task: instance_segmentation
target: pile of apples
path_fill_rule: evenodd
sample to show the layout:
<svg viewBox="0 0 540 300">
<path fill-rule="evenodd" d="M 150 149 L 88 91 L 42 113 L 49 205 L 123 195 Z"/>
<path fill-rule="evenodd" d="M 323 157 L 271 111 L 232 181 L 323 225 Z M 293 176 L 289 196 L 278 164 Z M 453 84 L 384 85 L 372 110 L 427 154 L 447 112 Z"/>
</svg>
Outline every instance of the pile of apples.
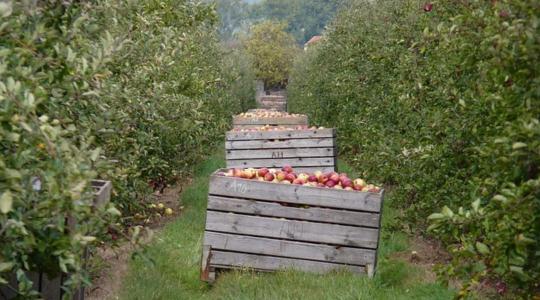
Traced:
<svg viewBox="0 0 540 300">
<path fill-rule="evenodd" d="M 324 129 L 324 127 L 318 127 L 318 128 L 314 126 L 310 127 L 306 125 L 301 125 L 288 127 L 282 126 L 274 126 L 266 125 L 264 126 L 252 128 L 237 128 L 233 129 L 233 131 L 240 132 L 246 132 L 267 131 L 283 131 L 304 130 L 311 130 Z"/>
<path fill-rule="evenodd" d="M 291 166 L 284 166 L 281 170 L 265 168 L 256 169 L 252 168 L 242 169 L 230 169 L 226 172 L 218 175 L 254 180 L 271 182 L 285 184 L 291 184 L 315 187 L 341 189 L 355 191 L 378 193 L 381 191 L 381 188 L 372 184 L 367 184 L 365 180 L 359 178 L 352 180 L 344 173 L 331 172 L 325 173 L 318 171 L 311 173 L 302 173 L 296 174 Z"/>
<path fill-rule="evenodd" d="M 267 118 L 286 117 L 292 117 L 303 116 L 300 114 L 290 114 L 286 112 L 275 111 L 271 110 L 260 110 L 262 111 L 257 111 L 245 112 L 238 115 L 237 116 L 237 117 L 244 118 Z"/>
</svg>

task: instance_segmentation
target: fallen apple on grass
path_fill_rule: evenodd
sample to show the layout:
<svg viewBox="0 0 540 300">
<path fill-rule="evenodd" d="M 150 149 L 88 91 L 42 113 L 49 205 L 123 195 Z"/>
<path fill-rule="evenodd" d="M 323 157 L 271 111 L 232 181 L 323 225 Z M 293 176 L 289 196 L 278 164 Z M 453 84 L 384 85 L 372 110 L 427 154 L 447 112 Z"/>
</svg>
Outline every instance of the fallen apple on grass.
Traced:
<svg viewBox="0 0 540 300">
<path fill-rule="evenodd" d="M 271 169 L 265 168 L 255 169 L 251 168 L 245 169 L 231 169 L 217 174 L 221 176 L 232 177 L 285 184 L 290 184 L 322 188 L 327 188 L 340 189 L 350 191 L 377 193 L 381 193 L 381 188 L 372 184 L 367 184 L 365 180 L 360 178 L 352 180 L 344 173 L 330 172 L 325 174 L 320 171 L 312 173 L 301 172 L 297 175 L 291 166 L 287 165 L 280 169 Z"/>
</svg>

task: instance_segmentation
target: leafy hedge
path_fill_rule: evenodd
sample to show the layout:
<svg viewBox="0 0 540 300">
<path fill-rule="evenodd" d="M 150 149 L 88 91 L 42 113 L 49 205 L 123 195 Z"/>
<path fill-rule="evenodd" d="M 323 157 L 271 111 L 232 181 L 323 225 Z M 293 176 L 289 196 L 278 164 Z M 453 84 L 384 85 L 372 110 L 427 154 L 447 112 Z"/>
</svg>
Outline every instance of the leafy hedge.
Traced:
<svg viewBox="0 0 540 300">
<path fill-rule="evenodd" d="M 206 150 L 220 138 L 228 124 L 231 115 L 249 104 L 248 98 L 252 89 L 252 76 L 240 67 L 231 70 L 221 62 L 239 59 L 224 52 L 215 37 L 216 16 L 212 6 L 189 1 L 119 0 L 85 1 L 49 1 L 0 1 L 0 150 L 0 284 L 5 284 L 10 274 L 16 274 L 20 284 L 15 287 L 25 297 L 36 296 L 26 275 L 27 270 L 41 270 L 53 275 L 63 272 L 73 274 L 65 287 L 69 290 L 85 279 L 80 260 L 83 247 L 97 239 L 102 240 L 122 210 L 125 216 L 144 209 L 144 197 L 151 189 L 149 185 L 158 188 L 191 171 L 191 166 L 206 155 Z M 92 207 L 92 192 L 88 182 L 95 178 L 112 180 L 114 185 L 113 204 L 97 211 Z M 79 224 L 72 230 L 67 230 L 66 215 L 72 216 Z"/>
<path fill-rule="evenodd" d="M 417 0 L 391 0 L 371 1 L 355 0 L 350 8 L 340 14 L 329 29 L 322 43 L 310 50 L 296 62 L 289 89 L 290 106 L 294 112 L 308 113 L 313 122 L 338 128 L 341 155 L 349 158 L 371 178 L 383 181 L 394 188 L 391 204 L 403 209 L 410 228 L 428 231 L 446 243 L 453 257 L 452 264 L 441 269 L 441 273 L 466 280 L 461 295 L 467 294 L 479 282 L 487 278 L 494 279 L 501 294 L 509 287 L 524 294 L 531 294 L 540 281 L 540 105 L 539 74 L 540 37 L 538 33 L 540 5 L 534 1 L 439 1 L 433 4 Z"/>
</svg>

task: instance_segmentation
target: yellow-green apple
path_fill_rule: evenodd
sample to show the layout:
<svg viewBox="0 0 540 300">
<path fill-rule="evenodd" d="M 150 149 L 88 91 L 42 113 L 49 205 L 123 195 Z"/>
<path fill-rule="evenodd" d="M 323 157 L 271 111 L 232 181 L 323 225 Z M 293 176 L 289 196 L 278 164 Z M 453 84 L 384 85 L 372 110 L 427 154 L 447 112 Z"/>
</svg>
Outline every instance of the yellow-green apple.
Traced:
<svg viewBox="0 0 540 300">
<path fill-rule="evenodd" d="M 307 175 L 309 174 L 304 173 L 300 173 L 297 178 L 301 179 L 305 181 L 308 181 L 309 176 Z"/>
<path fill-rule="evenodd" d="M 324 174 L 320 171 L 315 171 L 313 175 L 315 175 L 317 179 L 317 180 Z"/>
<path fill-rule="evenodd" d="M 240 179 L 243 175 L 243 171 L 240 169 L 236 169 L 236 167 L 233 171 L 233 176 L 235 177 L 239 177 Z"/>
<path fill-rule="evenodd" d="M 278 171 L 276 174 L 276 179 L 279 181 L 283 181 L 285 178 L 287 174 L 286 173 L 282 171 Z"/>
</svg>

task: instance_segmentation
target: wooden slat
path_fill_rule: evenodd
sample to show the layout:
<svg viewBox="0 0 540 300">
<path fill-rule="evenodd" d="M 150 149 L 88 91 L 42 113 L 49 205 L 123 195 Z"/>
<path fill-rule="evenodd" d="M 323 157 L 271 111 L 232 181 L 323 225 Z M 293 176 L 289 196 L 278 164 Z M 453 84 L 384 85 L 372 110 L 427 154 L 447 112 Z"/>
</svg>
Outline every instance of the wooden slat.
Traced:
<svg viewBox="0 0 540 300">
<path fill-rule="evenodd" d="M 334 157 L 316 157 L 314 158 L 278 158 L 260 159 L 238 160 L 227 160 L 227 167 L 230 168 L 249 168 L 247 167 L 258 168 L 264 167 L 273 168 L 282 167 L 286 165 L 289 165 L 293 167 L 310 166 L 308 167 L 327 166 L 332 166 L 334 163 Z"/>
<path fill-rule="evenodd" d="M 363 228 L 341 225 L 327 224 L 262 217 L 244 215 L 211 211 L 207 211 L 206 229 L 212 231 L 216 231 L 248 235 L 254 235 L 264 237 L 279 238 L 302 241 L 323 243 L 376 249 L 378 241 L 378 229 Z"/>
<path fill-rule="evenodd" d="M 274 124 L 279 124 L 304 125 L 308 125 L 308 121 L 307 116 L 282 117 L 252 118 L 240 117 L 237 116 L 233 118 L 233 125 L 254 125 L 261 124 L 259 125 Z"/>
<path fill-rule="evenodd" d="M 296 185 L 288 185 L 277 183 L 265 182 L 229 177 L 212 175 L 210 181 L 209 193 L 213 195 L 265 200 L 272 201 L 335 208 L 359 210 L 371 212 L 380 212 L 381 208 L 383 193 L 374 193 L 342 190 L 325 188 L 319 188 Z M 218 172 L 223 172 L 227 170 L 218 170 Z"/>
<path fill-rule="evenodd" d="M 300 173 L 304 172 L 307 173 L 312 173 L 316 171 L 320 171 L 324 173 L 329 172 L 337 171 L 337 166 L 322 166 L 320 167 L 297 167 L 293 170 L 295 170 L 295 172 Z"/>
<path fill-rule="evenodd" d="M 243 267 L 258 270 L 279 270 L 292 269 L 309 272 L 320 273 L 326 273 L 333 270 L 342 268 L 358 274 L 365 274 L 365 268 L 358 266 L 352 266 L 329 263 L 303 260 L 268 256 L 263 256 L 250 254 L 231 252 L 213 251 L 213 257 L 211 263 L 211 265 L 217 268 L 234 268 Z"/>
<path fill-rule="evenodd" d="M 345 247 L 338 247 L 320 244 L 313 244 L 301 242 L 238 235 L 210 232 L 205 232 L 204 245 L 210 245 L 213 250 L 222 250 L 258 254 L 323 261 L 365 266 L 365 265 L 374 263 L 376 254 L 375 250 L 364 249 Z"/>
<path fill-rule="evenodd" d="M 335 129 L 307 129 L 305 130 L 292 130 L 270 131 L 245 131 L 247 132 L 230 131 L 226 133 L 226 141 L 247 140 L 255 140 L 278 139 L 287 139 L 310 138 L 331 138 L 335 137 Z"/>
<path fill-rule="evenodd" d="M 233 212 L 257 215 L 319 222 L 358 226 L 379 227 L 379 214 L 375 213 L 369 213 L 343 210 L 329 209 L 315 207 L 303 208 L 298 208 L 280 205 L 278 203 L 222 197 L 216 196 L 208 196 L 208 210 L 217 210 L 227 212 Z"/>
<path fill-rule="evenodd" d="M 273 141 L 267 140 L 238 141 L 225 141 L 226 149 L 268 149 L 291 148 L 307 148 L 312 147 L 316 148 L 325 147 L 334 147 L 335 144 L 333 138 L 320 138 L 318 139 L 310 139 L 288 140 L 281 141 L 277 140 Z"/>
<path fill-rule="evenodd" d="M 321 157 L 328 156 L 333 157 L 336 153 L 334 147 L 326 147 L 322 148 L 291 148 L 277 149 L 237 150 L 226 150 L 226 159 L 230 160 L 239 159 L 260 159 L 277 157 L 284 158 L 295 158 L 300 157 L 304 158 L 313 157 Z"/>
<path fill-rule="evenodd" d="M 258 129 L 264 126 L 268 125 L 274 127 L 283 127 L 294 128 L 300 125 L 295 124 L 262 124 L 264 125 L 258 124 L 254 124 L 256 125 L 250 124 L 239 124 L 241 125 L 236 124 L 232 126 L 235 129 L 251 129 L 255 128 Z"/>
</svg>

